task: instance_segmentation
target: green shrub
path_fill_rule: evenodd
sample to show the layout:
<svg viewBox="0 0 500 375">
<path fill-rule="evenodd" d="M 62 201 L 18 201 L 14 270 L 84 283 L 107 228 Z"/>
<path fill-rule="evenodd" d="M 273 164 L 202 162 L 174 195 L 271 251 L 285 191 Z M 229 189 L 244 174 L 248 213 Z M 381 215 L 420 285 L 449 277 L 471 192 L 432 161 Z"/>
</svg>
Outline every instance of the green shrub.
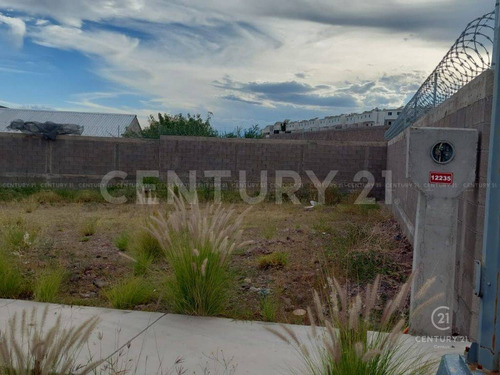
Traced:
<svg viewBox="0 0 500 375">
<path fill-rule="evenodd" d="M 121 282 L 105 292 L 106 297 L 114 308 L 121 309 L 131 309 L 136 306 L 150 302 L 154 296 L 154 288 L 141 278 L 133 278 Z"/>
<path fill-rule="evenodd" d="M 44 273 L 35 281 L 34 294 L 34 299 L 39 302 L 55 302 L 65 275 L 65 271 L 62 269 L 55 269 Z"/>
<path fill-rule="evenodd" d="M 284 252 L 279 251 L 270 254 L 259 257 L 258 262 L 259 268 L 265 269 L 274 268 L 284 268 L 288 263 L 288 254 Z"/>
<path fill-rule="evenodd" d="M 23 278 L 16 261 L 7 255 L 0 252 L 0 298 L 16 298 L 20 296 L 23 292 Z"/>
<path fill-rule="evenodd" d="M 178 312 L 200 315 L 218 315 L 227 309 L 232 280 L 229 268 L 229 260 L 233 251 L 245 245 L 241 238 L 242 232 L 240 228 L 244 213 L 234 219 L 234 211 L 219 205 L 207 205 L 201 208 L 199 204 L 194 204 L 187 208 L 184 201 L 174 196 L 174 210 L 167 219 L 160 213 L 155 216 L 150 223 L 150 227 L 155 236 L 159 240 L 171 269 L 172 274 L 167 283 L 168 291 L 172 299 L 174 309 Z"/>
<path fill-rule="evenodd" d="M 92 218 L 87 218 L 82 221 L 80 228 L 80 234 L 85 237 L 93 236 L 96 232 L 98 223 L 98 219 L 94 217 L 90 217 Z"/>
<path fill-rule="evenodd" d="M 116 237 L 114 241 L 114 245 L 121 251 L 125 251 L 128 250 L 129 247 L 130 237 L 126 232 L 122 233 L 117 237 Z"/>
</svg>

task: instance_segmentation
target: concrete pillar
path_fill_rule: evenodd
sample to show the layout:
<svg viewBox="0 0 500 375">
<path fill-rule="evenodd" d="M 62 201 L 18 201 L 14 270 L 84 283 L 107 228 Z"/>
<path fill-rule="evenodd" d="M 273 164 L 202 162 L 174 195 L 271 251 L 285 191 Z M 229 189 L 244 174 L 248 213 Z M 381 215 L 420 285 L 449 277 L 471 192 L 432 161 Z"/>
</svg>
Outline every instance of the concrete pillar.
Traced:
<svg viewBox="0 0 500 375">
<path fill-rule="evenodd" d="M 419 192 L 417 208 L 417 217 L 415 229 L 413 264 L 413 268 L 416 272 L 412 285 L 412 293 L 410 309 L 411 323 L 411 332 L 416 335 L 444 336 L 452 335 L 453 310 L 453 303 L 456 293 L 454 289 L 455 279 L 455 265 L 456 259 L 458 199 L 446 199 L 430 197 L 426 197 L 423 192 Z M 418 301 L 415 296 L 424 288 L 426 283 L 433 278 L 435 279 L 427 293 L 426 292 Z"/>
<path fill-rule="evenodd" d="M 447 336 L 453 334 L 453 327 L 457 325 L 453 313 L 453 306 L 457 293 L 455 286 L 457 243 L 458 197 L 475 179 L 478 135 L 476 129 L 434 128 L 409 128 L 409 133 L 407 174 L 419 191 L 414 241 L 414 249 L 413 270 L 415 274 L 412 286 L 410 313 L 410 330 L 412 334 L 430 336 Z"/>
</svg>

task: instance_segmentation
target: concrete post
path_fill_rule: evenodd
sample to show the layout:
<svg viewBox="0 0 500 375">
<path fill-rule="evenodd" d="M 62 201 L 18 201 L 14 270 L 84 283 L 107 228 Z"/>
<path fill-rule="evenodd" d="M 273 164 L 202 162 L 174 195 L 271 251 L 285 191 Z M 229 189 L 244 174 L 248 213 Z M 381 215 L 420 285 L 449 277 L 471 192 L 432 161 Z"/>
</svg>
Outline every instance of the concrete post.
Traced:
<svg viewBox="0 0 500 375">
<path fill-rule="evenodd" d="M 457 232 L 458 199 L 426 197 L 423 192 L 419 191 L 417 210 L 417 218 L 415 227 L 413 269 L 417 272 L 413 281 L 410 311 L 412 333 L 416 335 L 437 336 L 447 336 L 452 334 L 453 302 L 455 298 L 456 291 L 454 290 Z M 423 297 L 417 300 L 416 295 L 424 286 L 427 281 L 435 277 L 430 293 L 426 293 Z M 438 294 L 442 294 L 440 298 L 435 299 L 432 303 L 424 304 L 431 298 Z"/>
<path fill-rule="evenodd" d="M 432 128 L 409 128 L 409 133 L 407 174 L 419 191 L 415 229 L 413 269 L 416 274 L 412 284 L 412 290 L 410 312 L 410 329 L 413 334 L 428 336 L 447 336 L 452 334 L 454 324 L 453 305 L 456 296 L 455 277 L 457 242 L 458 196 L 475 180 L 478 135 L 476 129 Z M 431 279 L 435 280 L 423 295 L 416 298 L 422 289 Z"/>
</svg>

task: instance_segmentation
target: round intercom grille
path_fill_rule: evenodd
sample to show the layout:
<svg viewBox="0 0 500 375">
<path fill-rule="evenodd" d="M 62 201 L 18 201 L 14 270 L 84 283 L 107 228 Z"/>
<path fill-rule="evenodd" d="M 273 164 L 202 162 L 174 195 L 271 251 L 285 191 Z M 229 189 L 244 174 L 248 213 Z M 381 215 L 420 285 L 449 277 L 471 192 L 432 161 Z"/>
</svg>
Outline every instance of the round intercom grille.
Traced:
<svg viewBox="0 0 500 375">
<path fill-rule="evenodd" d="M 434 161 L 439 164 L 446 164 L 452 161 L 455 155 L 454 147 L 450 142 L 446 141 L 440 141 L 433 146 L 431 150 L 431 156 Z"/>
</svg>

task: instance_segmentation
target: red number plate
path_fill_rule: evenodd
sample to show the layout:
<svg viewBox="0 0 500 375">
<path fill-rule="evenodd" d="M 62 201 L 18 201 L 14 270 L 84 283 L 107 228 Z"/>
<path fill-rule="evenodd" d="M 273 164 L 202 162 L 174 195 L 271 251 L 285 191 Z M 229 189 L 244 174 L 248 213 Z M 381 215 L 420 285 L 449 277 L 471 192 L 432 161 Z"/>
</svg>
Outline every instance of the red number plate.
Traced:
<svg viewBox="0 0 500 375">
<path fill-rule="evenodd" d="M 432 184 L 441 184 L 452 185 L 453 183 L 453 173 L 449 172 L 432 172 L 431 170 L 429 178 L 429 183 Z"/>
</svg>

